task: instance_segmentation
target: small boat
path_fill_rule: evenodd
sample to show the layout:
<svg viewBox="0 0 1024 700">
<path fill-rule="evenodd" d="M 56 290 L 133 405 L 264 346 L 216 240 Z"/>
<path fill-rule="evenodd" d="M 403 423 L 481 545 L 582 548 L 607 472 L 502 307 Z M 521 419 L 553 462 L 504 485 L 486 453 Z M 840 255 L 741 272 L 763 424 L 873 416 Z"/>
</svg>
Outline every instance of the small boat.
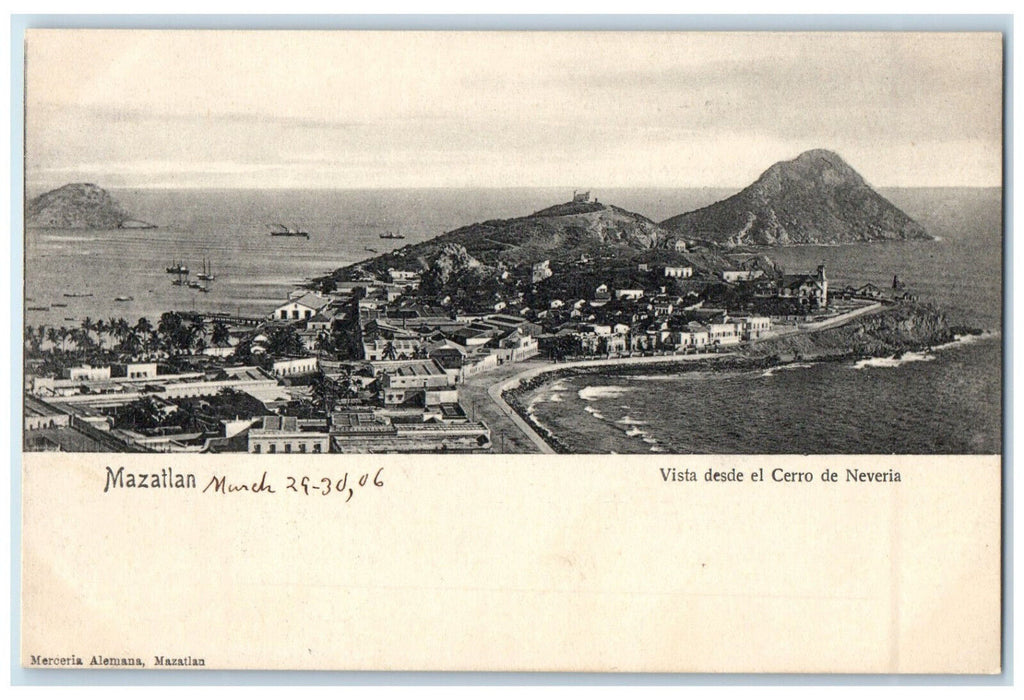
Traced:
<svg viewBox="0 0 1024 700">
<path fill-rule="evenodd" d="M 202 287 L 202 285 L 197 281 L 189 281 L 186 283 L 188 287 L 194 289 L 198 289 Z"/>
<path fill-rule="evenodd" d="M 178 279 L 172 280 L 172 285 L 177 286 L 185 286 L 186 282 L 183 278 L 179 277 Z"/>
<path fill-rule="evenodd" d="M 72 317 L 66 317 L 62 320 L 70 322 L 74 322 L 78 320 L 77 319 Z"/>
<path fill-rule="evenodd" d="M 200 286 L 196 288 L 202 293 L 209 293 L 210 289 L 206 286 Z"/>
<path fill-rule="evenodd" d="M 270 232 L 270 236 L 297 237 L 303 237 L 307 239 L 309 238 L 309 233 L 298 227 L 290 227 L 279 224 L 275 224 L 276 228 Z"/>
<path fill-rule="evenodd" d="M 115 303 L 116 302 L 129 302 L 134 300 L 132 296 L 118 296 L 114 298 Z"/>
<path fill-rule="evenodd" d="M 45 306 L 47 307 L 39 306 L 30 306 L 25 308 L 30 311 L 49 311 L 51 307 Z"/>
<path fill-rule="evenodd" d="M 375 249 L 371 247 L 365 247 L 365 250 L 372 253 L 376 253 L 379 252 Z"/>
<path fill-rule="evenodd" d="M 406 237 L 399 233 L 389 231 L 383 234 L 379 234 L 379 238 L 383 239 L 396 240 L 403 239 Z"/>
<path fill-rule="evenodd" d="M 63 308 L 67 307 L 67 303 L 52 303 L 50 307 Z"/>
<path fill-rule="evenodd" d="M 189 268 L 184 265 L 183 261 L 174 263 L 172 260 L 172 266 L 166 268 L 166 272 L 169 274 L 189 274 Z"/>
<path fill-rule="evenodd" d="M 94 293 L 65 293 L 62 295 L 66 298 L 79 298 L 92 297 Z"/>
<path fill-rule="evenodd" d="M 214 274 L 212 272 L 212 266 L 207 259 L 204 258 L 203 265 L 203 272 L 197 274 L 198 280 L 213 281 L 216 279 Z"/>
</svg>

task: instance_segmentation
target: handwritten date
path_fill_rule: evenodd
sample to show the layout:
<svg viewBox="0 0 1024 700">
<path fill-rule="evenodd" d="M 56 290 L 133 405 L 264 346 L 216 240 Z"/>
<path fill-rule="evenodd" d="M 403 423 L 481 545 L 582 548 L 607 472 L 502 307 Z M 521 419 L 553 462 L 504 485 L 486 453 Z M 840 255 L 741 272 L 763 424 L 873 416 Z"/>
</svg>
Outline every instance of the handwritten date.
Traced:
<svg viewBox="0 0 1024 700">
<path fill-rule="evenodd" d="M 214 475 L 203 490 L 203 494 L 207 492 L 225 494 L 245 493 L 258 494 L 263 493 L 268 494 L 285 493 L 290 492 L 308 496 L 312 495 L 333 496 L 348 502 L 352 499 L 356 492 L 369 488 L 380 488 L 384 486 L 383 475 L 383 468 L 379 468 L 375 473 L 367 472 L 359 474 L 351 474 L 347 472 L 340 476 L 328 477 L 293 476 L 287 475 L 283 477 L 285 484 L 282 488 L 275 487 L 266 470 L 259 481 L 248 483 L 230 482 L 226 476 Z"/>
</svg>

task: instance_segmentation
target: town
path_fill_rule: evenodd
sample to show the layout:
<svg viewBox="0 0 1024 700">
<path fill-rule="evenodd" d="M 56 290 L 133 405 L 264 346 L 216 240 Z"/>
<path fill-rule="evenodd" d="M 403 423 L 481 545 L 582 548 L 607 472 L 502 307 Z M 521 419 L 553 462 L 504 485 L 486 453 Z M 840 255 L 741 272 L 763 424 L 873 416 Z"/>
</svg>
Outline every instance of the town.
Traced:
<svg viewBox="0 0 1024 700">
<path fill-rule="evenodd" d="M 888 291 L 871 284 L 830 291 L 824 264 L 809 272 L 788 275 L 765 258 L 752 252 L 727 254 L 731 267 L 709 266 L 680 241 L 673 249 L 628 259 L 581 256 L 571 260 L 537 260 L 501 268 L 490 284 L 442 285 L 421 266 L 353 265 L 345 275 L 310 281 L 261 317 L 178 311 L 165 312 L 155 326 L 143 317 L 133 324 L 122 319 L 84 320 L 79 328 L 26 328 L 25 450 L 288 454 L 434 452 L 478 452 L 498 450 L 492 431 L 460 392 L 467 379 L 528 361 L 552 364 L 583 360 L 727 353 L 746 343 L 831 325 L 889 302 L 914 300 L 897 277 Z"/>
</svg>

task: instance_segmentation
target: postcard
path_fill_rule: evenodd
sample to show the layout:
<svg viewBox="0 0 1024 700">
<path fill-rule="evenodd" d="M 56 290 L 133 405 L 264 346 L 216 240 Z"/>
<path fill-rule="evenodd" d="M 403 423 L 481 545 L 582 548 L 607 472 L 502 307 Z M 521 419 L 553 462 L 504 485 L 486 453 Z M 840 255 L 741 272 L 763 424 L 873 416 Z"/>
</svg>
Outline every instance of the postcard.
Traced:
<svg viewBox="0 0 1024 700">
<path fill-rule="evenodd" d="M 25 98 L 21 664 L 27 669 L 202 669 L 994 674 L 1002 669 L 1003 37 L 999 32 L 299 31 L 28 29 L 25 44 Z"/>
</svg>

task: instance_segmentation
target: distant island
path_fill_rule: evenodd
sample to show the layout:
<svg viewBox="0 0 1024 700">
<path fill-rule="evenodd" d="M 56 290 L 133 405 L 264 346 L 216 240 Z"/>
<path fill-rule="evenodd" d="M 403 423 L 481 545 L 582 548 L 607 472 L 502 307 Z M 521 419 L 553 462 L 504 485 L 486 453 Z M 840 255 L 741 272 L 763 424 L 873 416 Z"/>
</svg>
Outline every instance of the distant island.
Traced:
<svg viewBox="0 0 1024 700">
<path fill-rule="evenodd" d="M 923 227 L 872 189 L 857 172 L 838 155 L 828 150 L 818 149 L 805 152 L 792 160 L 774 164 L 749 186 L 729 198 L 694 211 L 674 216 L 662 222 L 661 226 L 677 235 L 711 241 L 730 247 L 749 245 L 821 245 L 932 238 Z"/>
<path fill-rule="evenodd" d="M 154 224 L 135 219 L 103 188 L 91 183 L 71 183 L 33 198 L 28 204 L 26 210 L 26 225 L 31 228 L 68 229 L 146 229 L 157 228 Z"/>
</svg>

